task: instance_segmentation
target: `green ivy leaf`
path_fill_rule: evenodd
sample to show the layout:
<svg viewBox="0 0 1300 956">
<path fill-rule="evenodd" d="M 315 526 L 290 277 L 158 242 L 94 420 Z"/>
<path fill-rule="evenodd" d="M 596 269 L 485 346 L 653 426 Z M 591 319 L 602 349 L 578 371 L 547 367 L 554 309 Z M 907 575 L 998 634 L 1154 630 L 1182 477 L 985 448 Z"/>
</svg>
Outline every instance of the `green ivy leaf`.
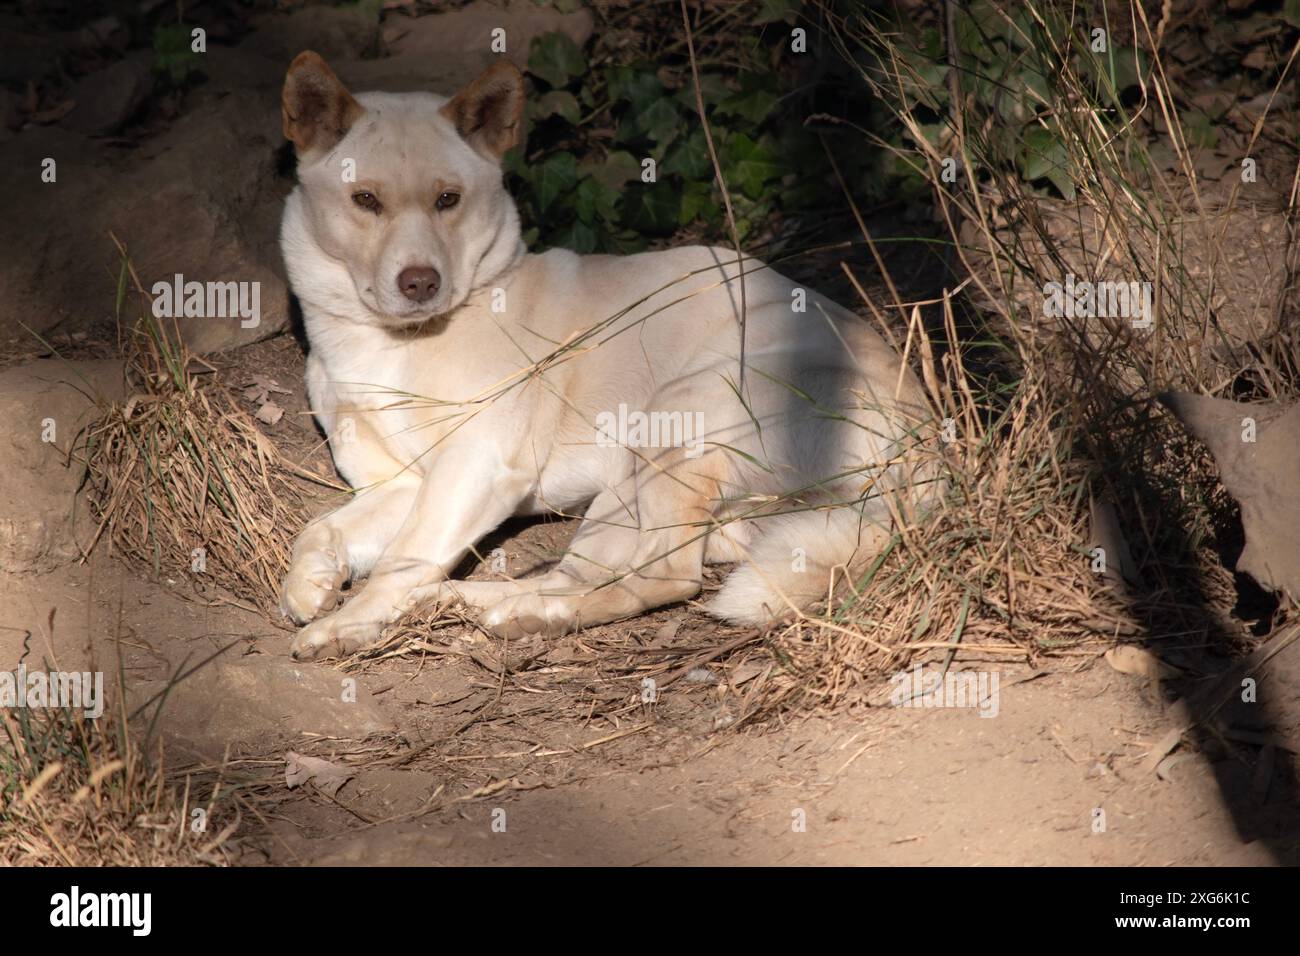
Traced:
<svg viewBox="0 0 1300 956">
<path fill-rule="evenodd" d="M 1069 174 L 1067 150 L 1057 135 L 1050 130 L 1036 125 L 1026 131 L 1023 138 L 1023 150 L 1021 158 L 1021 171 L 1023 178 L 1030 181 L 1042 178 L 1048 179 L 1066 199 L 1073 199 L 1075 194 L 1073 181 Z"/>
<path fill-rule="evenodd" d="M 1151 68 L 1149 59 L 1143 50 L 1130 47 L 1116 47 L 1113 49 L 1114 67 L 1113 79 L 1116 91 L 1120 92 L 1140 84 L 1141 78 L 1149 74 Z M 1111 66 L 1110 57 L 1100 54 L 1104 67 L 1109 71 Z"/>
<path fill-rule="evenodd" d="M 655 132 L 664 132 L 669 129 L 671 112 L 671 124 L 676 125 L 676 106 L 670 102 L 665 103 L 665 92 L 662 84 L 652 71 L 638 73 L 626 67 L 617 67 L 608 72 L 610 96 L 615 102 L 626 102 L 616 135 L 616 141 L 626 144 L 636 143 L 648 136 L 655 140 Z"/>
<path fill-rule="evenodd" d="M 527 180 L 531 174 L 531 169 L 524 155 L 524 150 L 516 145 L 506 152 L 502 158 L 501 164 L 503 172 L 508 175 L 515 175 Z"/>
<path fill-rule="evenodd" d="M 1048 78 L 1036 68 L 1028 66 L 1020 72 L 1020 81 L 1029 95 L 1024 101 L 1026 108 L 1042 103 L 1052 103 L 1052 93 Z M 1021 102 L 1018 98 L 1017 102 Z"/>
<path fill-rule="evenodd" d="M 568 249 L 581 254 L 588 254 L 596 250 L 598 239 L 595 229 L 581 220 L 576 220 L 557 233 L 554 238 L 554 245 Z"/>
<path fill-rule="evenodd" d="M 698 219 L 702 219 L 711 224 L 719 219 L 720 212 L 718 202 L 714 199 L 712 187 L 705 182 L 688 181 L 682 189 L 679 225 L 685 226 Z"/>
<path fill-rule="evenodd" d="M 627 102 L 635 113 L 642 112 L 663 95 L 663 86 L 655 74 L 653 68 L 649 65 L 644 69 L 637 70 L 626 66 L 612 67 L 606 71 L 606 82 L 611 100 Z"/>
<path fill-rule="evenodd" d="M 195 53 L 192 48 L 191 27 L 183 24 L 167 24 L 156 27 L 153 34 L 154 66 L 158 70 L 166 73 L 173 84 L 180 85 L 193 72 L 199 68 L 200 54 Z"/>
<path fill-rule="evenodd" d="M 579 218 L 586 223 L 591 223 L 596 221 L 615 222 L 617 217 L 617 205 L 620 194 L 616 189 L 610 187 L 594 176 L 588 176 L 579 183 L 575 198 L 575 210 Z"/>
<path fill-rule="evenodd" d="M 623 221 L 633 227 L 652 234 L 667 235 L 674 231 L 678 225 L 681 200 L 681 193 L 670 185 L 664 183 L 634 184 L 623 193 L 622 200 Z"/>
<path fill-rule="evenodd" d="M 724 173 L 729 186 L 740 190 L 751 199 L 756 199 L 761 195 L 766 184 L 782 175 L 783 170 L 774 153 L 767 147 L 742 134 L 735 134 L 728 140 L 724 149 Z"/>
<path fill-rule="evenodd" d="M 677 106 L 669 97 L 658 98 L 644 110 L 637 114 L 636 121 L 638 128 L 647 135 L 652 142 L 664 146 L 675 138 L 681 126 Z"/>
<path fill-rule="evenodd" d="M 580 117 L 580 107 L 577 99 L 573 94 L 563 90 L 553 90 L 530 102 L 530 111 L 533 118 L 538 120 L 547 118 L 557 114 L 571 124 L 576 124 Z"/>
<path fill-rule="evenodd" d="M 531 179 L 539 213 L 545 213 L 558 198 L 574 186 L 578 178 L 577 161 L 571 153 L 564 152 L 551 155 L 534 168 Z"/>
<path fill-rule="evenodd" d="M 720 114 L 738 116 L 756 125 L 764 121 L 779 102 L 779 97 L 772 91 L 758 86 L 732 95 L 718 104 L 717 109 Z"/>
<path fill-rule="evenodd" d="M 902 62 L 901 85 L 909 104 L 920 104 L 939 112 L 948 101 L 947 77 L 948 73 L 948 64 L 934 60 L 914 51 L 900 51 L 900 58 Z M 983 79 L 985 72 L 981 71 L 977 74 L 976 93 L 979 88 L 979 80 Z"/>
<path fill-rule="evenodd" d="M 1143 76 L 1149 75 L 1151 68 L 1150 60 L 1144 51 L 1130 46 L 1116 45 L 1108 53 L 1094 53 L 1090 51 L 1082 55 L 1081 64 L 1083 71 L 1092 79 L 1097 93 L 1104 96 L 1104 101 L 1109 101 L 1112 87 L 1116 95 L 1121 94 L 1126 90 L 1139 84 Z"/>
<path fill-rule="evenodd" d="M 800 10 L 803 5 L 802 0 L 761 0 L 758 13 L 753 22 L 760 24 L 782 21 L 789 23 L 794 23 Z"/>
<path fill-rule="evenodd" d="M 723 77 L 715 73 L 703 73 L 700 78 L 700 92 L 706 106 L 714 106 L 735 95 L 734 91 L 727 86 Z M 676 92 L 675 97 L 685 110 L 692 113 L 697 112 L 696 92 L 694 82 L 687 82 Z"/>
<path fill-rule="evenodd" d="M 686 138 L 678 141 L 666 158 L 660 168 L 660 172 L 667 175 L 678 174 L 689 180 L 697 180 L 706 177 L 712 178 L 712 165 L 704 132 L 697 129 Z"/>
<path fill-rule="evenodd" d="M 567 34 L 557 31 L 533 38 L 528 61 L 528 71 L 554 87 L 564 87 L 572 78 L 586 73 L 587 63 L 584 53 Z"/>
<path fill-rule="evenodd" d="M 617 191 L 627 182 L 639 179 L 641 168 L 636 158 L 626 151 L 616 151 L 610 153 L 602 163 L 587 167 L 590 171 L 585 174 L 597 179 L 610 190 Z"/>
</svg>

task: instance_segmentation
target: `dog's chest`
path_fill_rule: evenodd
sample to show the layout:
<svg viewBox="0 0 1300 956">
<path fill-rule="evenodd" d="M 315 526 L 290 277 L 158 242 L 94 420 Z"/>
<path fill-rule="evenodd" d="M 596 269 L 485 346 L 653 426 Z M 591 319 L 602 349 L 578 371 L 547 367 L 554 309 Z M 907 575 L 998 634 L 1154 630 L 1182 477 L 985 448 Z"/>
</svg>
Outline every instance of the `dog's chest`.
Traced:
<svg viewBox="0 0 1300 956">
<path fill-rule="evenodd" d="M 316 356 L 308 364 L 306 382 L 312 408 L 327 434 L 338 471 L 354 486 L 381 481 L 406 468 L 422 474 L 429 454 L 435 452 L 465 412 L 463 407 L 447 402 L 436 394 L 436 370 L 425 364 L 423 375 L 412 373 L 409 356 L 394 352 L 366 355 L 360 348 L 355 355 Z"/>
</svg>

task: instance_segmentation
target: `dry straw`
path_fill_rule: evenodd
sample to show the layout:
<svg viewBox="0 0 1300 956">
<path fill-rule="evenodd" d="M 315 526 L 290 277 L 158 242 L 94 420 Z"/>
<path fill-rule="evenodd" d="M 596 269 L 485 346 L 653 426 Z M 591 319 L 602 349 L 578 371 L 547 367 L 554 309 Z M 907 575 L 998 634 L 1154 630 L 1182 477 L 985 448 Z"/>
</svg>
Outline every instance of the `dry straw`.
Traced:
<svg viewBox="0 0 1300 956">
<path fill-rule="evenodd" d="M 1151 395 L 1168 387 L 1211 391 L 1245 381 L 1263 398 L 1295 394 L 1294 347 L 1281 316 L 1286 300 L 1255 297 L 1258 309 L 1232 329 L 1222 326 L 1224 288 L 1260 280 L 1260 267 L 1232 276 L 1229 220 L 1255 222 L 1236 186 L 1214 204 L 1199 184 L 1160 47 L 1166 24 L 1154 27 L 1138 4 L 1110 30 L 1145 49 L 1152 64 L 1131 107 L 1109 88 L 1113 109 L 1082 109 L 1097 97 L 1097 79 L 1080 70 L 1079 39 L 1090 34 L 1069 4 L 985 2 L 985 27 L 1000 36 L 1032 28 L 1016 38 L 1047 81 L 1043 106 L 1062 147 L 1062 168 L 1077 196 L 1069 203 L 1032 190 L 999 147 L 997 123 L 968 111 L 972 85 L 1006 80 L 981 74 L 988 66 L 948 53 L 950 109 L 936 147 L 927 133 L 926 104 L 912 95 L 928 81 L 917 70 L 917 51 L 866 13 L 844 19 L 826 7 L 828 25 L 845 59 L 862 65 L 862 76 L 894 114 L 902 141 L 874 140 L 926 178 L 947 231 L 958 292 L 944 294 L 925 322 L 885 277 L 894 301 L 880 307 L 863 292 L 865 304 L 883 325 L 905 316 L 937 417 L 952 423 L 947 460 L 953 492 L 928 518 L 896 535 L 894 546 L 858 585 L 861 595 L 764 638 L 780 666 L 758 711 L 794 704 L 836 704 L 870 677 L 906 664 L 915 652 L 938 654 L 947 665 L 958 651 L 1025 658 L 1064 653 L 1089 639 L 1172 639 L 1168 646 L 1242 642 L 1246 630 L 1221 631 L 1236 592 L 1211 543 L 1225 511 L 1211 460 L 1168 419 L 1152 409 Z M 1137 331 L 1127 317 L 1050 324 L 1041 318 L 1043 288 L 1073 271 L 1083 278 L 1149 279 L 1155 287 L 1156 314 L 1150 330 Z M 1114 504 L 1137 558 L 1139 585 L 1119 585 L 1093 572 L 1089 502 L 1095 497 Z M 1146 137 L 1156 128 L 1170 130 L 1177 168 L 1168 174 L 1148 156 Z M 961 174 L 954 183 L 942 175 L 947 157 L 959 157 Z M 1289 222 L 1295 218 L 1295 188 L 1278 211 Z M 1256 147 L 1268 109 L 1243 139 Z M 952 46 L 954 4 L 945 26 Z"/>
<path fill-rule="evenodd" d="M 223 800 L 219 775 L 205 774 L 203 783 L 191 775 L 179 777 L 166 769 L 161 740 L 143 744 L 127 731 L 126 713 L 110 708 L 98 719 L 87 719 L 80 711 L 52 708 L 0 710 L 0 865 L 47 866 L 190 866 L 226 864 L 229 839 L 239 826 L 239 811 Z"/>
<path fill-rule="evenodd" d="M 123 342 L 128 398 L 102 406 L 97 420 L 85 431 L 83 452 L 87 468 L 89 502 L 98 525 L 91 548 L 103 535 L 116 553 L 149 570 L 154 577 L 187 578 L 202 592 L 212 585 L 273 614 L 295 537 L 309 518 L 312 501 L 304 482 L 333 483 L 287 460 L 225 386 L 212 366 L 188 353 L 174 322 L 157 318 L 147 309 Z"/>
</svg>

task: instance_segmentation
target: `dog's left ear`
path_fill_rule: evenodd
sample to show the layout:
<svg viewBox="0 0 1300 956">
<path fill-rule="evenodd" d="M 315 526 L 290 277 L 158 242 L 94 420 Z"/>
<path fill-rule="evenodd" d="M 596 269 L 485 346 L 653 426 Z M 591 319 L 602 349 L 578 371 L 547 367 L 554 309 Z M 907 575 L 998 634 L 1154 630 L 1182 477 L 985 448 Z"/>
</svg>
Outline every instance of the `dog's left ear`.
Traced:
<svg viewBox="0 0 1300 956">
<path fill-rule="evenodd" d="M 462 138 L 487 158 L 497 161 L 511 148 L 519 142 L 524 104 L 523 76 L 509 60 L 499 59 L 484 71 L 476 80 L 450 100 L 440 112 L 452 121 Z"/>
</svg>

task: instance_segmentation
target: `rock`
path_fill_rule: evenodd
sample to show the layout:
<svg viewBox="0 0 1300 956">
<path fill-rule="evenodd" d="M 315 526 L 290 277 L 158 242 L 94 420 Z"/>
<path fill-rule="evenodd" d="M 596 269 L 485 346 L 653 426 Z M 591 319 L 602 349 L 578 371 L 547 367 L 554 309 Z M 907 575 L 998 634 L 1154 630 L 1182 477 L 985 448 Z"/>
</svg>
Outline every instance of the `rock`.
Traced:
<svg viewBox="0 0 1300 956">
<path fill-rule="evenodd" d="M 132 119 L 152 91 L 153 77 L 148 67 L 135 60 L 122 60 L 106 68 L 87 75 L 77 82 L 71 95 L 76 105 L 64 121 L 72 128 L 89 135 L 109 135 L 118 131 Z"/>
<path fill-rule="evenodd" d="M 425 90 L 450 95 L 471 80 L 500 55 L 492 50 L 493 30 L 505 30 L 506 56 L 522 69 L 526 64 L 533 38 L 556 30 L 566 33 L 580 46 L 590 38 L 594 28 L 594 19 L 586 8 L 565 14 L 549 7 L 540 7 L 529 0 L 508 0 L 504 3 L 476 0 L 459 9 L 400 23 L 403 30 L 390 44 L 388 58 L 332 64 L 344 82 L 357 92 L 376 89 L 397 92 Z"/>
<path fill-rule="evenodd" d="M 17 131 L 22 126 L 22 117 L 18 107 L 17 97 L 0 87 L 0 130 L 6 132 Z"/>
<path fill-rule="evenodd" d="M 130 31 L 120 18 L 110 15 L 98 19 L 81 29 L 77 35 L 78 44 L 81 48 L 90 50 L 107 49 L 120 54 L 125 52 L 130 40 Z"/>
<path fill-rule="evenodd" d="M 282 61 L 285 66 L 302 50 L 313 50 L 328 60 L 357 58 L 377 52 L 380 45 L 379 6 L 356 3 L 346 7 L 305 7 L 286 14 L 273 14 L 258 19 L 254 25 L 256 31 L 246 43 L 251 49 L 265 56 Z"/>
<path fill-rule="evenodd" d="M 78 327 L 112 316 L 115 283 L 105 271 L 114 259 L 111 242 L 98 226 L 98 205 L 115 189 L 112 166 L 85 137 L 58 126 L 28 127 L 6 145 L 7 161 L 0 165 L 0 192 L 6 196 L 6 215 L 0 217 L 0 244 L 8 251 L 0 260 L 0 338 L 26 336 L 19 322 L 40 333 L 76 315 Z M 41 180 L 48 159 L 54 162 L 55 183 Z M 32 230 L 31 223 L 40 223 L 41 228 Z"/>
<path fill-rule="evenodd" d="M 1218 464 L 1224 486 L 1239 503 L 1247 542 L 1237 563 L 1237 570 L 1250 575 L 1265 588 L 1286 591 L 1293 600 L 1300 600 L 1300 463 L 1300 402 L 1285 409 L 1273 404 L 1248 404 L 1180 392 L 1159 396 L 1193 435 L 1206 444 Z M 1255 423 L 1255 441 L 1246 441 L 1250 421 Z"/>
<path fill-rule="evenodd" d="M 167 694 L 158 720 L 161 731 L 172 742 L 198 757 L 221 758 L 229 745 L 231 753 L 265 752 L 271 748 L 302 746 L 304 734 L 356 740 L 395 730 L 367 689 L 357 684 L 354 702 L 345 701 L 344 674 L 329 668 L 294 663 L 277 648 L 277 656 L 259 655 L 236 659 L 217 658 L 174 685 Z M 163 680 L 138 683 L 130 691 L 130 707 L 137 708 L 166 689 Z M 145 710 L 144 720 L 153 719 L 154 706 Z"/>
<path fill-rule="evenodd" d="M 0 371 L 0 483 L 0 570 L 7 572 L 47 571 L 77 559 L 82 554 L 77 542 L 88 543 L 93 527 L 84 505 L 76 501 L 83 470 L 76 461 L 67 462 L 67 452 L 80 430 L 94 418 L 95 409 L 89 395 L 108 402 L 119 399 L 123 392 L 121 363 L 114 361 L 71 362 L 51 358 Z"/>
<path fill-rule="evenodd" d="M 0 83 L 11 84 L 19 87 L 30 81 L 38 81 L 58 68 L 62 57 L 62 52 L 59 42 L 50 36 L 26 32 L 25 21 L 18 17 L 0 16 Z"/>
<path fill-rule="evenodd" d="M 0 166 L 0 189 L 9 197 L 6 217 L 0 217 L 0 245 L 12 251 L 0 260 L 0 336 L 20 334 L 20 318 L 39 332 L 70 318 L 79 325 L 112 320 L 121 259 L 109 232 L 123 241 L 146 288 L 180 274 L 188 281 L 258 282 L 260 317 L 256 326 L 246 327 L 238 317 L 182 318 L 181 331 L 194 351 L 209 352 L 257 341 L 287 326 L 288 299 L 277 242 L 279 214 L 291 182 L 277 175 L 277 156 L 281 141 L 279 112 L 275 92 L 196 93 L 191 107 L 172 127 L 141 149 L 127 154 L 55 126 L 24 130 L 5 147 L 13 159 Z M 40 180 L 45 158 L 56 160 L 57 180 L 51 184 Z M 35 221 L 43 226 L 34 234 L 28 225 Z"/>
<path fill-rule="evenodd" d="M 234 47 L 211 45 L 201 59 L 201 71 L 207 79 L 205 89 L 214 93 L 258 91 L 264 92 L 269 103 L 278 110 L 278 96 L 288 63 L 280 56 L 271 57 L 242 45 Z"/>
<path fill-rule="evenodd" d="M 212 352 L 258 341 L 288 326 L 288 296 L 278 246 L 278 224 L 289 181 L 277 178 L 276 161 L 281 140 L 279 111 L 275 100 L 247 91 L 209 97 L 182 116 L 158 143 L 158 150 L 102 204 L 104 234 L 110 229 L 124 242 L 146 289 L 159 281 L 172 282 L 179 272 L 187 281 L 256 283 L 260 313 L 255 326 L 233 316 L 186 317 L 179 320 L 180 330 L 191 350 Z"/>
</svg>

